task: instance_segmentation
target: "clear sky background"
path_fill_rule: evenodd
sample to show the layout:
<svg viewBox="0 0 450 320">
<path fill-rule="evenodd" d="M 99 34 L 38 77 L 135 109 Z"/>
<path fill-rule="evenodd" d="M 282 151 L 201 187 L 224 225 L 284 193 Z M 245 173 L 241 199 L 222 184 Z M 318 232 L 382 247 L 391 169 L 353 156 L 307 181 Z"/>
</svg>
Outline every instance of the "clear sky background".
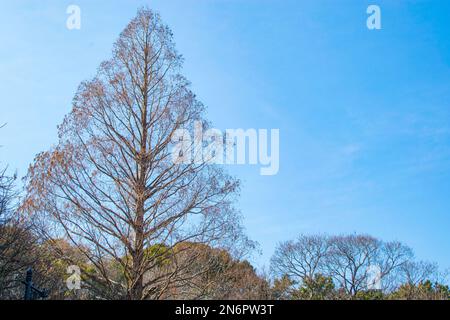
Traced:
<svg viewBox="0 0 450 320">
<path fill-rule="evenodd" d="M 258 267 L 267 265 L 276 244 L 302 233 L 368 233 L 386 240 L 400 240 L 412 247 L 419 258 L 438 262 L 442 269 L 450 267 L 450 1 L 312 0 L 255 0 L 105 1 L 93 0 L 53 1 L 3 1 L 0 10 L 0 121 L 8 124 L 0 132 L 0 161 L 23 176 L 35 155 L 57 142 L 57 126 L 71 109 L 71 101 L 79 83 L 92 77 L 101 61 L 110 57 L 112 44 L 140 6 L 145 5 L 160 12 L 163 19 L 172 29 L 178 50 L 185 58 L 184 74 L 191 80 L 193 90 L 208 108 L 208 117 L 217 128 L 280 128 L 280 170 L 277 176 L 259 176 L 259 166 L 229 167 L 230 171 L 244 182 L 238 208 L 242 211 L 249 236 L 260 243 L 263 254 L 252 259 Z M 71 4 L 79 5 L 82 11 L 82 30 L 66 29 L 66 7 Z M 379 4 L 382 15 L 382 30 L 369 31 L 366 26 L 368 4 Z"/>
</svg>

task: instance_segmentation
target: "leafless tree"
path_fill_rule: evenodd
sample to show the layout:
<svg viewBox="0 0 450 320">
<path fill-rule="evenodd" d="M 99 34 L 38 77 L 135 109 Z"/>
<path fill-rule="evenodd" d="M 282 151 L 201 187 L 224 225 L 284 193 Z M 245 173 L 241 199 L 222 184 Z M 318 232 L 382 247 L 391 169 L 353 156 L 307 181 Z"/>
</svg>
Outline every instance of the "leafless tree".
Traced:
<svg viewBox="0 0 450 320">
<path fill-rule="evenodd" d="M 402 282 L 413 286 L 417 286 L 418 284 L 423 282 L 427 280 L 434 281 L 438 281 L 439 273 L 438 267 L 436 263 L 433 263 L 425 261 L 409 261 L 401 266 L 401 272 Z"/>
<path fill-rule="evenodd" d="M 27 175 L 27 197 L 21 209 L 46 218 L 50 227 L 46 232 L 48 237 L 66 238 L 81 251 L 89 261 L 82 271 L 85 284 L 90 285 L 99 298 L 127 299 L 167 298 L 179 283 L 186 282 L 185 271 L 201 252 L 182 243 L 200 243 L 218 247 L 238 243 L 243 236 L 238 213 L 233 208 L 231 204 L 238 191 L 239 183 L 220 168 L 203 161 L 183 164 L 173 161 L 171 150 L 177 130 L 182 128 L 192 130 L 195 120 L 209 126 L 203 118 L 204 108 L 189 88 L 189 83 L 180 73 L 182 58 L 175 50 L 171 30 L 161 22 L 159 15 L 142 8 L 121 34 L 114 46 L 112 58 L 101 64 L 94 79 L 81 84 L 74 99 L 73 108 L 59 128 L 59 142 L 56 147 L 37 156 Z"/>
<path fill-rule="evenodd" d="M 21 288 L 20 276 L 23 275 L 27 267 L 34 261 L 33 253 L 33 245 L 35 240 L 29 228 L 29 224 L 17 214 L 16 208 L 18 196 L 15 187 L 16 175 L 9 175 L 7 167 L 0 169 L 0 299 L 9 299 L 20 298 Z"/>
<path fill-rule="evenodd" d="M 23 295 L 23 286 L 22 281 L 28 268 L 35 267 L 39 256 L 37 252 L 37 239 L 32 230 L 32 225 L 30 219 L 19 214 L 17 210 L 18 194 L 15 188 L 16 175 L 7 175 L 7 168 L 3 168 L 0 172 L 0 299 L 20 299 Z"/>
<path fill-rule="evenodd" d="M 0 223 L 6 223 L 12 219 L 12 203 L 14 199 L 15 195 L 14 188 L 14 182 L 17 178 L 14 176 L 7 176 L 7 168 L 0 169 Z"/>
<path fill-rule="evenodd" d="M 329 252 L 330 242 L 328 237 L 323 235 L 300 235 L 296 241 L 289 241 L 279 244 L 271 260 L 271 271 L 278 277 L 282 278 L 285 274 L 292 280 L 298 283 L 302 283 L 303 279 L 308 278 L 313 278 L 316 274 L 324 271 L 325 264 L 324 266 L 326 256 Z"/>
<path fill-rule="evenodd" d="M 369 274 L 368 266 L 376 265 L 381 243 L 380 241 L 370 236 L 364 235 L 348 235 L 346 236 L 336 236 L 331 238 L 332 245 L 327 256 L 327 266 L 331 275 L 345 291 L 349 295 L 354 297 L 358 292 L 367 288 L 367 282 Z"/>
<path fill-rule="evenodd" d="M 345 291 L 349 296 L 355 296 L 358 292 L 369 289 L 371 285 L 371 281 L 379 282 L 382 286 L 378 289 L 392 290 L 396 281 L 396 274 L 402 266 L 412 258 L 412 250 L 408 247 L 396 241 L 390 242 L 385 242 L 367 235 L 347 235 L 345 236 L 337 236 L 330 239 L 331 245 L 329 254 L 327 256 L 327 265 L 330 274 Z"/>
<path fill-rule="evenodd" d="M 378 277 L 381 283 L 381 289 L 385 292 L 391 292 L 396 289 L 397 289 L 401 282 L 401 274 L 404 267 L 414 259 L 414 254 L 411 248 L 398 241 L 393 241 L 389 242 L 383 242 L 379 251 L 376 264 L 379 269 L 379 273 Z"/>
</svg>

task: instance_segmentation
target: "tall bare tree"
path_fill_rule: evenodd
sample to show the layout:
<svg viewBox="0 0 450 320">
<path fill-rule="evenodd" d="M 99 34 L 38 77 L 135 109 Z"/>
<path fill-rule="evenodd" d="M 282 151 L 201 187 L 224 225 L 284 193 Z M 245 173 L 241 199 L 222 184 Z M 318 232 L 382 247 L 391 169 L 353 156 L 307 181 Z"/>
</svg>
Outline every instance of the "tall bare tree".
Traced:
<svg viewBox="0 0 450 320">
<path fill-rule="evenodd" d="M 331 239 L 332 245 L 327 260 L 327 265 L 332 276 L 350 297 L 356 295 L 358 292 L 367 288 L 368 272 L 368 267 L 377 263 L 377 257 L 381 242 L 373 237 L 364 235 L 351 235 L 347 236 L 336 236 Z"/>
<path fill-rule="evenodd" d="M 285 275 L 289 276 L 292 280 L 298 283 L 302 283 L 305 278 L 312 278 L 318 273 L 324 272 L 325 262 L 326 256 L 329 252 L 330 242 L 328 237 L 323 235 L 300 235 L 297 240 L 284 242 L 279 244 L 271 260 L 271 271 L 277 276 L 281 278 Z"/>
<path fill-rule="evenodd" d="M 89 261 L 89 265 L 82 269 L 84 282 L 96 290 L 99 297 L 108 298 L 144 299 L 169 297 L 172 288 L 185 281 L 184 272 L 200 252 L 182 244 L 189 242 L 220 246 L 237 241 L 242 234 L 238 215 L 230 204 L 238 191 L 239 183 L 220 168 L 202 161 L 193 163 L 180 163 L 173 161 L 172 148 L 176 142 L 178 129 L 192 129 L 197 120 L 208 126 L 203 117 L 204 108 L 189 88 L 189 83 L 180 73 L 182 59 L 175 49 L 171 32 L 158 15 L 142 8 L 121 34 L 114 47 L 111 59 L 101 64 L 94 79 L 82 83 L 74 99 L 73 108 L 59 128 L 59 142 L 56 147 L 37 156 L 27 175 L 27 198 L 22 208 L 53 222 L 48 237 L 65 237 L 83 253 Z"/>
<path fill-rule="evenodd" d="M 408 247 L 396 241 L 388 242 L 383 241 L 368 235 L 347 235 L 345 236 L 335 236 L 330 239 L 331 243 L 330 251 L 327 257 L 327 265 L 330 274 L 345 291 L 349 296 L 356 296 L 358 292 L 366 290 L 376 286 L 374 282 L 379 282 L 380 286 L 379 289 L 389 290 L 394 288 L 397 273 L 403 265 L 412 259 L 412 250 Z"/>
</svg>

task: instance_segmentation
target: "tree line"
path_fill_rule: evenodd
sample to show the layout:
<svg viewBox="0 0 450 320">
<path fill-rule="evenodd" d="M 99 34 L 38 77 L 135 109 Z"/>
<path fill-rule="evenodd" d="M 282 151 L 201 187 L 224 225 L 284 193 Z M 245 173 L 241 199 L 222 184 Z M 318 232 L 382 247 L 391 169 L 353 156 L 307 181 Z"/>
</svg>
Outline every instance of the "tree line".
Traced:
<svg viewBox="0 0 450 320">
<path fill-rule="evenodd" d="M 445 285 L 446 279 L 446 272 L 441 272 L 436 264 L 415 259 L 413 249 L 397 241 L 386 242 L 368 235 L 351 234 L 335 236 L 321 235 L 301 235 L 297 239 L 279 244 L 271 260 L 271 270 L 276 277 L 273 287 L 276 299 L 361 299 L 365 300 L 380 299 L 424 299 L 428 300 L 443 299 L 448 299 L 450 295 L 449 287 Z"/>
<path fill-rule="evenodd" d="M 6 167 L 0 174 L 0 299 L 17 299 L 22 297 L 21 281 L 26 269 L 32 267 L 35 275 L 34 283 L 49 290 L 51 299 L 278 299 L 433 298 L 448 298 L 448 289 L 438 277 L 436 265 L 414 261 L 412 250 L 399 242 L 385 242 L 366 235 L 328 236 L 301 236 L 297 240 L 279 244 L 271 261 L 270 272 L 259 274 L 247 260 L 257 245 L 245 235 L 240 213 L 234 206 L 241 184 L 221 167 L 204 162 L 178 163 L 173 160 L 172 148 L 178 141 L 174 137 L 178 129 L 192 130 L 195 123 L 201 122 L 205 130 L 211 125 L 205 118 L 205 108 L 191 90 L 189 81 L 181 74 L 182 56 L 176 51 L 172 33 L 157 13 L 142 8 L 120 35 L 113 47 L 111 58 L 100 65 L 94 78 L 81 83 L 74 97 L 72 109 L 58 128 L 58 140 L 54 147 L 37 155 L 24 178 L 25 191 L 17 193 L 14 184 L 16 177 L 8 175 Z M 74 280 L 66 271 L 72 266 L 76 267 L 81 285 L 80 289 L 69 289 L 67 282 Z M 376 268 L 376 280 L 384 287 L 368 290 L 370 267 Z"/>
</svg>

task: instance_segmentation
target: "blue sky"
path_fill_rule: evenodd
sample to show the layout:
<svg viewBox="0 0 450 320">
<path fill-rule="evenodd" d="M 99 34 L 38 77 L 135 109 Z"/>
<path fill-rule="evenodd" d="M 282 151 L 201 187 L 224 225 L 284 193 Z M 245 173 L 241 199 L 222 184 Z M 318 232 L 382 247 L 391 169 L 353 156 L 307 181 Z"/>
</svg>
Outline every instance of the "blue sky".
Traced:
<svg viewBox="0 0 450 320">
<path fill-rule="evenodd" d="M 139 7 L 145 5 L 158 11 L 173 31 L 178 50 L 185 58 L 184 72 L 197 96 L 208 108 L 208 117 L 217 128 L 280 128 L 280 170 L 277 176 L 259 176 L 259 166 L 233 166 L 228 169 L 244 182 L 238 207 L 242 211 L 249 236 L 260 243 L 263 255 L 253 260 L 260 267 L 267 263 L 277 242 L 293 238 L 300 233 L 368 233 L 387 240 L 400 240 L 414 248 L 419 258 L 438 262 L 443 269 L 450 265 L 450 1 L 313 0 L 291 1 L 246 0 L 118 1 L 47 1 L 18 0 L 3 3 L 0 12 L 0 122 L 8 122 L 0 132 L 0 161 L 23 176 L 37 152 L 46 150 L 57 141 L 57 126 L 71 107 L 71 100 L 79 83 L 93 76 L 99 63 L 110 56 L 112 44 Z M 82 29 L 69 31 L 66 27 L 66 7 L 71 4 L 79 5 L 82 11 Z M 382 30 L 369 31 L 366 26 L 368 4 L 379 4 L 382 15 Z"/>
</svg>

